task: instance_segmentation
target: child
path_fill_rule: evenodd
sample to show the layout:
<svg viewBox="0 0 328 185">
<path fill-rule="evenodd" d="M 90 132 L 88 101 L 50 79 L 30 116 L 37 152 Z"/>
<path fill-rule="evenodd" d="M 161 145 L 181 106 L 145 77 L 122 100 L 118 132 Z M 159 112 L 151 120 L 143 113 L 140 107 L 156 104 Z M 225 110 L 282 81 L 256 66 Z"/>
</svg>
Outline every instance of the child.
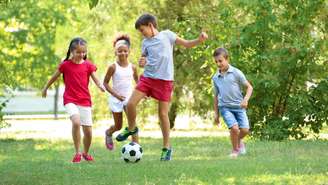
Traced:
<svg viewBox="0 0 328 185">
<path fill-rule="evenodd" d="M 230 130 L 230 137 L 232 145 L 232 151 L 229 157 L 236 157 L 240 154 L 246 154 L 246 149 L 245 145 L 242 140 L 249 132 L 249 123 L 248 118 L 246 113 L 246 109 L 248 105 L 248 101 L 252 93 L 253 89 L 251 85 L 246 79 L 245 75 L 238 69 L 230 65 L 229 64 L 229 56 L 227 50 L 223 48 L 218 48 L 214 51 L 213 56 L 217 65 L 219 69 L 217 73 L 212 77 L 213 82 L 215 95 L 214 104 L 215 119 L 216 123 L 220 124 L 219 117 L 219 112 L 220 112 L 227 126 Z M 246 87 L 246 93 L 245 97 L 243 97 L 241 88 L 242 86 Z"/>
<path fill-rule="evenodd" d="M 122 115 L 123 109 L 126 113 L 126 105 L 130 96 L 131 96 L 133 89 L 133 83 L 132 85 L 133 79 L 137 83 L 138 79 L 137 70 L 135 66 L 128 62 L 128 58 L 130 47 L 130 38 L 126 35 L 120 35 L 115 39 L 114 44 L 115 54 L 117 58 L 115 63 L 109 66 L 104 80 L 103 84 L 107 91 L 111 94 L 109 98 L 109 105 L 111 109 L 113 115 L 114 121 L 114 125 L 109 128 L 105 133 L 106 133 L 105 141 L 107 149 L 113 150 L 114 146 L 112 138 L 112 134 L 116 131 L 120 130 L 122 127 L 123 118 Z M 112 77 L 112 88 L 108 84 Z"/>
<path fill-rule="evenodd" d="M 96 77 L 95 72 L 97 70 L 96 66 L 91 63 L 87 58 L 87 45 L 86 41 L 81 38 L 74 38 L 70 43 L 68 50 L 67 55 L 64 61 L 60 63 L 58 68 L 46 85 L 42 91 L 42 97 L 47 97 L 47 90 L 57 79 L 62 72 L 65 86 L 64 98 L 64 105 L 68 114 L 69 114 L 72 122 L 72 135 L 74 143 L 75 150 L 75 154 L 72 161 L 74 163 L 79 163 L 82 157 L 87 161 L 93 161 L 93 157 L 89 154 L 88 154 L 91 143 L 92 137 L 92 127 L 91 99 L 88 87 L 89 83 L 89 77 L 91 77 L 100 90 L 104 92 L 104 90 Z M 82 125 L 84 135 L 83 140 L 84 147 L 84 151 L 81 155 L 80 150 L 80 125 Z"/>
<path fill-rule="evenodd" d="M 137 85 L 130 98 L 127 105 L 128 127 L 115 138 L 119 141 L 127 140 L 128 136 L 137 134 L 138 130 L 136 126 L 136 107 L 140 100 L 146 96 L 150 96 L 157 100 L 158 100 L 158 114 L 163 137 L 163 147 L 160 160 L 165 161 L 171 160 L 172 150 L 169 139 L 170 129 L 170 124 L 168 115 L 170 102 L 173 89 L 173 79 L 174 75 L 173 70 L 173 46 L 176 44 L 189 48 L 193 47 L 201 43 L 207 39 L 206 33 L 202 32 L 196 40 L 185 40 L 175 35 L 176 34 L 169 30 L 159 32 L 157 29 L 157 22 L 155 16 L 148 14 L 144 14 L 138 18 L 135 24 L 135 28 L 139 30 L 144 37 L 142 45 L 142 56 L 139 60 L 139 66 L 145 68 L 143 74 L 140 78 Z"/>
</svg>

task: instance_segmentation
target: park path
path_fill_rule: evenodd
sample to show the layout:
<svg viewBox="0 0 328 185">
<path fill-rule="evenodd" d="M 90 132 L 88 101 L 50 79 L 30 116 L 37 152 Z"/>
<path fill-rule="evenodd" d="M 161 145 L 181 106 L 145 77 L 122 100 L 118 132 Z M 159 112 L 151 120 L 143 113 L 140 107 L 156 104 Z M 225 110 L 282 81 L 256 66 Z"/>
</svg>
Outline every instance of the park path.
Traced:
<svg viewBox="0 0 328 185">
<path fill-rule="evenodd" d="M 0 130 L 0 138 L 11 138 L 24 139 L 28 138 L 51 139 L 71 139 L 71 123 L 69 119 L 61 119 L 57 120 L 49 119 L 30 119 L 24 120 L 18 119 L 6 120 L 11 126 Z M 200 128 L 195 128 L 191 129 L 181 124 L 176 129 L 172 130 L 171 135 L 173 137 L 192 137 L 215 136 L 227 136 L 230 134 L 228 132 L 211 125 L 207 125 L 204 130 L 204 126 L 200 125 L 199 124 Z M 155 123 L 147 125 L 146 124 L 144 129 L 140 131 L 140 137 L 147 137 L 160 138 L 162 137 L 161 132 L 159 126 Z M 103 120 L 97 122 L 93 127 L 93 133 L 94 137 L 104 137 L 104 133 L 108 126 L 114 122 L 111 120 Z M 115 133 L 114 135 L 119 134 Z"/>
</svg>

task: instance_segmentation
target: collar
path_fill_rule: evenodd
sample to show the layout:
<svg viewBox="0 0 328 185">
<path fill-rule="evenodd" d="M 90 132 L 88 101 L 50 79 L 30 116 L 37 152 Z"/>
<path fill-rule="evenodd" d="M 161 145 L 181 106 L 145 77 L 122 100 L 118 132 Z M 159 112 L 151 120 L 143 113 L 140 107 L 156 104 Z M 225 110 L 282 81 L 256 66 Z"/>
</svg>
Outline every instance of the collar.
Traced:
<svg viewBox="0 0 328 185">
<path fill-rule="evenodd" d="M 228 69 L 226 73 L 233 73 L 233 66 L 231 66 L 230 63 Z M 218 75 L 219 77 L 223 76 L 221 72 L 220 71 L 219 69 L 218 71 Z"/>
</svg>

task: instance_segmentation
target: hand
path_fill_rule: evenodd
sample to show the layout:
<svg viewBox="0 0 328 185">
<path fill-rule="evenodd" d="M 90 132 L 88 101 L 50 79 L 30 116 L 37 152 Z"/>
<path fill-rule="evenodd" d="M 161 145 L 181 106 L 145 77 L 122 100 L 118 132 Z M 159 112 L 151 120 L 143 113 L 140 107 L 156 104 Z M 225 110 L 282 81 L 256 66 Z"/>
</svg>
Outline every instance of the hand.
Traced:
<svg viewBox="0 0 328 185">
<path fill-rule="evenodd" d="M 144 67 L 146 64 L 146 57 L 142 56 L 139 60 L 139 67 Z"/>
<path fill-rule="evenodd" d="M 47 89 L 43 88 L 45 89 L 42 89 L 42 97 L 45 98 L 47 97 Z"/>
<path fill-rule="evenodd" d="M 220 118 L 218 114 L 215 114 L 215 119 L 214 117 L 215 122 L 219 128 L 220 126 Z"/>
<path fill-rule="evenodd" d="M 120 95 L 118 95 L 114 97 L 118 98 L 117 99 L 123 102 L 125 99 L 125 97 Z"/>
<path fill-rule="evenodd" d="M 201 32 L 198 38 L 199 41 L 201 42 L 205 41 L 208 37 L 209 36 L 205 33 L 207 32 Z"/>
<path fill-rule="evenodd" d="M 248 100 L 246 100 L 244 99 L 241 103 L 241 108 L 245 108 L 245 110 L 248 106 Z"/>
</svg>

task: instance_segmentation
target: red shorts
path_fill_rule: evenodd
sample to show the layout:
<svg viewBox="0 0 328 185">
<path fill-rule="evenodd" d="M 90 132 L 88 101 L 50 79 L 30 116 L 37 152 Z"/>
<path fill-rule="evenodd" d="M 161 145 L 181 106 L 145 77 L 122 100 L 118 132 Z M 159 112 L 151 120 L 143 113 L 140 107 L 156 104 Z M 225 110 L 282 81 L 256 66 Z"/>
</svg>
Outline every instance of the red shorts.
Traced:
<svg viewBox="0 0 328 185">
<path fill-rule="evenodd" d="M 173 81 L 162 80 L 160 79 L 156 79 L 145 77 L 142 75 L 141 75 L 137 85 L 136 88 L 138 90 L 144 93 L 148 96 L 150 96 L 160 101 L 170 102 L 172 94 L 173 90 Z"/>
</svg>

